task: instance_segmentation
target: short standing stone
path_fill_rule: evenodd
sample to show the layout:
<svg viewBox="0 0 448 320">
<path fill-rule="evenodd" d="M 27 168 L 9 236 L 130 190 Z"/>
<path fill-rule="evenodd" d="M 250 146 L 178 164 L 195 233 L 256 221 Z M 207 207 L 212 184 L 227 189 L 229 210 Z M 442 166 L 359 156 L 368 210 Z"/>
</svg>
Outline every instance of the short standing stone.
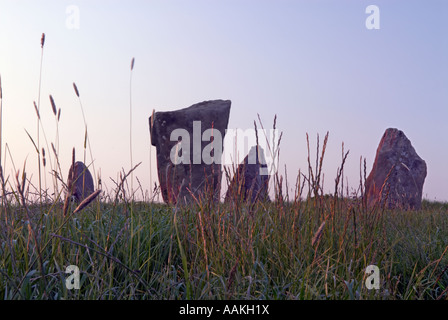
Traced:
<svg viewBox="0 0 448 320">
<path fill-rule="evenodd" d="M 268 170 L 264 154 L 264 150 L 260 147 L 253 146 L 243 161 L 238 167 L 226 193 L 225 201 L 227 202 L 233 199 L 247 201 L 254 203 L 259 200 L 262 201 L 269 200 L 268 190 L 269 180 Z"/>
<path fill-rule="evenodd" d="M 94 185 L 92 176 L 90 172 L 83 162 L 79 161 L 74 164 L 74 171 L 72 165 L 69 170 L 68 179 L 68 192 L 69 196 L 73 196 L 77 202 L 80 202 L 86 198 L 94 192 Z"/>
<path fill-rule="evenodd" d="M 410 141 L 403 132 L 397 129 L 388 128 L 385 132 L 378 147 L 372 170 L 366 180 L 365 187 L 365 192 L 369 206 L 373 205 L 379 201 L 381 205 L 385 204 L 387 208 L 420 209 L 421 207 L 423 185 L 427 172 L 426 162 L 420 158 L 413 147 Z"/>
<path fill-rule="evenodd" d="M 212 195 L 215 200 L 219 199 L 221 183 L 221 158 L 223 150 L 223 141 L 228 124 L 231 102 L 227 100 L 213 100 L 199 103 L 180 110 L 164 112 L 156 112 L 149 120 L 151 139 L 151 144 L 156 146 L 158 175 L 163 199 L 167 203 L 175 203 L 179 200 L 189 202 L 194 196 L 197 200 L 206 190 L 207 196 Z"/>
</svg>

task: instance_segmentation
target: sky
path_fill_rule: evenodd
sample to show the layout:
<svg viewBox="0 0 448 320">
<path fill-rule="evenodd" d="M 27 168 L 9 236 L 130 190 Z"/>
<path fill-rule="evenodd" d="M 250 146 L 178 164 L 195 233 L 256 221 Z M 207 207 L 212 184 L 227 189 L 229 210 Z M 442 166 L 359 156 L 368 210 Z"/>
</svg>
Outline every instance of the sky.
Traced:
<svg viewBox="0 0 448 320">
<path fill-rule="evenodd" d="M 344 167 L 344 185 L 354 192 L 359 186 L 361 157 L 366 159 L 367 175 L 372 167 L 378 145 L 385 130 L 390 127 L 401 129 L 411 141 L 418 154 L 426 161 L 428 171 L 423 190 L 424 199 L 448 201 L 448 136 L 446 132 L 448 115 L 448 2 L 443 0 L 418 1 L 408 0 L 379 1 L 315 0 L 134 0 L 122 1 L 0 0 L 0 73 L 3 97 L 2 132 L 2 164 L 10 178 L 26 165 L 27 177 L 37 186 L 37 154 L 30 137 L 37 142 L 37 120 L 33 101 L 39 104 L 41 119 L 40 148 L 44 147 L 48 158 L 52 142 L 58 150 L 60 165 L 65 180 L 71 163 L 72 149 L 76 148 L 76 160 L 83 160 L 85 129 L 82 110 L 86 120 L 90 145 L 85 156 L 88 163 L 92 152 L 96 176 L 100 175 L 105 191 L 113 190 L 121 172 L 131 170 L 130 145 L 132 140 L 133 164 L 142 163 L 134 172 L 134 189 L 141 183 L 144 194 L 157 180 L 155 149 L 150 143 L 148 119 L 153 111 L 166 111 L 184 108 L 205 100 L 223 99 L 232 101 L 228 129 L 250 129 L 259 115 L 265 128 L 271 128 L 277 115 L 277 129 L 283 133 L 280 148 L 280 174 L 287 173 L 289 190 L 291 194 L 299 171 L 307 172 L 307 132 L 310 140 L 311 160 L 314 164 L 318 134 L 321 148 L 326 132 L 329 136 L 323 167 L 325 192 L 333 192 L 337 170 L 342 163 L 342 143 L 349 154 Z M 376 29 L 366 28 L 373 12 L 365 10 L 370 5 L 377 6 Z M 61 115 L 57 126 L 48 95 L 52 95 Z M 40 97 L 39 101 L 39 80 L 42 50 L 40 44 L 42 32 L 46 35 L 43 52 Z M 52 185 L 48 164 L 45 179 L 48 187 Z M 74 94 L 73 83 L 78 87 L 80 99 Z M 136 62 L 131 76 L 130 64 L 133 57 Z"/>
</svg>

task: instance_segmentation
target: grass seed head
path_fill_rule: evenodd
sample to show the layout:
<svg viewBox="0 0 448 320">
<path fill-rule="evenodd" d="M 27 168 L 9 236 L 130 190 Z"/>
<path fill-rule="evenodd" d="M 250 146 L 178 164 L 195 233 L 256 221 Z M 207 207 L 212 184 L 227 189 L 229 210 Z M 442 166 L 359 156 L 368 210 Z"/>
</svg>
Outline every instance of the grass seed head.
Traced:
<svg viewBox="0 0 448 320">
<path fill-rule="evenodd" d="M 325 220 L 320 226 L 315 234 L 312 239 L 312 246 L 316 246 L 315 245 L 320 239 L 322 235 L 325 224 Z"/>
<path fill-rule="evenodd" d="M 55 116 L 57 116 L 57 109 L 53 98 L 51 94 L 50 96 L 49 96 L 52 108 L 52 110 Z"/>
<path fill-rule="evenodd" d="M 34 106 L 38 119 L 40 119 L 40 115 L 39 110 L 35 101 L 33 101 Z"/>
<path fill-rule="evenodd" d="M 100 194 L 101 190 L 98 190 L 94 192 L 82 201 L 74 211 L 73 213 L 75 213 L 79 212 L 85 208 L 88 205 Z"/>
<path fill-rule="evenodd" d="M 75 83 L 73 81 L 73 85 L 75 92 L 75 93 L 79 98 L 79 92 L 77 87 Z"/>
<path fill-rule="evenodd" d="M 55 147 L 53 143 L 51 143 L 51 146 L 53 151 L 56 156 L 57 156 L 57 152 Z"/>
<path fill-rule="evenodd" d="M 42 148 L 42 151 L 43 163 L 44 168 L 46 165 L 45 150 L 46 149 Z"/>
</svg>

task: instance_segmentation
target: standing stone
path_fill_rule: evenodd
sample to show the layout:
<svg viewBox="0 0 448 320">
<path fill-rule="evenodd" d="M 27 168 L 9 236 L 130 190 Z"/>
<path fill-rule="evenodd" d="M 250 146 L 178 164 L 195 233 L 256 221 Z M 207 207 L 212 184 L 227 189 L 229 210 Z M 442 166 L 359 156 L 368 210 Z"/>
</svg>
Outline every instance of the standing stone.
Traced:
<svg viewBox="0 0 448 320">
<path fill-rule="evenodd" d="M 73 168 L 73 164 L 70 168 L 68 176 L 68 195 L 73 196 L 78 203 L 86 198 L 94 192 L 94 185 L 92 176 L 90 172 L 83 162 L 79 161 L 74 163 L 74 171 Z"/>
<path fill-rule="evenodd" d="M 151 139 L 151 144 L 156 147 L 158 175 L 163 199 L 166 203 L 175 203 L 179 200 L 186 202 L 192 201 L 192 195 L 197 199 L 206 192 L 206 196 L 212 196 L 215 200 L 219 200 L 222 173 L 221 168 L 221 158 L 223 150 L 223 141 L 228 124 L 231 102 L 227 100 L 214 100 L 202 102 L 180 110 L 164 112 L 156 112 L 149 120 Z"/>
<path fill-rule="evenodd" d="M 268 170 L 264 154 L 264 150 L 260 147 L 253 146 L 244 160 L 238 167 L 236 172 L 230 183 L 225 199 L 226 203 L 232 199 L 247 201 L 254 203 L 259 200 L 262 201 L 269 200 L 268 190 L 269 180 Z"/>
<path fill-rule="evenodd" d="M 390 128 L 385 131 L 378 147 L 372 170 L 366 180 L 365 187 L 365 193 L 368 205 L 371 206 L 380 201 L 380 205 L 385 204 L 387 208 L 417 209 L 421 209 L 422 193 L 423 186 L 427 171 L 426 162 L 420 158 L 412 146 L 410 141 L 403 132 L 397 129 Z"/>
</svg>

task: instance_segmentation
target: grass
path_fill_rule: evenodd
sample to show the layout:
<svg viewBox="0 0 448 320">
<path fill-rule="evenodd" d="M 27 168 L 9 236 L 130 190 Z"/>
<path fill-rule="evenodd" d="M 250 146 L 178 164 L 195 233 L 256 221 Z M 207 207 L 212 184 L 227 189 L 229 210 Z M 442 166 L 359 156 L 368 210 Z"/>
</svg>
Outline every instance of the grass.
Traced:
<svg viewBox="0 0 448 320">
<path fill-rule="evenodd" d="M 296 203 L 258 203 L 255 209 L 243 204 L 236 210 L 227 205 L 211 203 L 180 208 L 147 202 L 135 202 L 131 219 L 130 204 L 99 202 L 98 206 L 91 205 L 80 212 L 63 217 L 61 203 L 46 204 L 41 216 L 40 204 L 23 205 L 10 203 L 2 210 L 0 248 L 0 296 L 4 299 L 407 299 L 446 299 L 448 281 L 447 268 L 448 228 L 446 205 L 425 202 L 422 210 L 417 212 L 363 212 L 356 201 L 342 201 L 333 209 L 333 200 L 329 198 L 321 203 L 323 210 L 316 210 L 313 199 Z M 65 286 L 65 269 L 69 265 L 77 265 L 81 271 L 80 290 L 67 290 Z M 371 263 L 380 267 L 380 290 L 368 290 L 365 285 L 365 270 Z M 313 241 L 321 223 L 322 213 L 333 211 L 333 219 L 327 221 L 317 242 Z"/>
<path fill-rule="evenodd" d="M 135 200 L 133 187 L 129 190 L 127 178 L 131 176 L 138 164 L 116 182 L 116 188 L 108 193 L 102 193 L 86 206 L 63 201 L 63 187 L 51 197 L 45 188 L 33 185 L 26 173 L 26 165 L 14 177 L 4 176 L 4 170 L 0 170 L 1 195 L 0 220 L 0 299 L 283 299 L 377 299 L 404 300 L 427 299 L 448 299 L 448 204 L 424 201 L 421 210 L 413 212 L 398 210 L 391 211 L 380 207 L 367 208 L 364 201 L 362 172 L 357 194 L 344 196 L 343 169 L 348 153 L 343 150 L 333 195 L 324 195 L 321 170 L 328 138 L 326 134 L 321 152 L 318 141 L 314 168 L 309 155 L 307 174 L 299 173 L 293 196 L 282 191 L 282 176 L 274 172 L 274 200 L 250 204 L 237 197 L 226 203 L 215 203 L 212 196 L 206 196 L 187 206 L 178 206 Z M 67 290 L 65 270 L 71 264 L 80 269 L 80 290 Z M 380 271 L 379 290 L 369 290 L 366 286 L 366 267 L 376 264 Z M 58 157 L 59 141 L 56 133 L 56 146 L 48 156 L 54 175 L 53 180 L 65 181 L 59 175 Z M 88 141 L 86 118 L 85 128 L 84 160 Z M 27 131 L 41 162 L 40 149 Z M 278 144 L 271 149 L 278 156 Z M 56 108 L 53 101 L 52 106 L 56 118 Z M 0 83 L 0 113 L 2 100 Z M 73 83 L 78 100 L 79 92 Z"/>
</svg>

